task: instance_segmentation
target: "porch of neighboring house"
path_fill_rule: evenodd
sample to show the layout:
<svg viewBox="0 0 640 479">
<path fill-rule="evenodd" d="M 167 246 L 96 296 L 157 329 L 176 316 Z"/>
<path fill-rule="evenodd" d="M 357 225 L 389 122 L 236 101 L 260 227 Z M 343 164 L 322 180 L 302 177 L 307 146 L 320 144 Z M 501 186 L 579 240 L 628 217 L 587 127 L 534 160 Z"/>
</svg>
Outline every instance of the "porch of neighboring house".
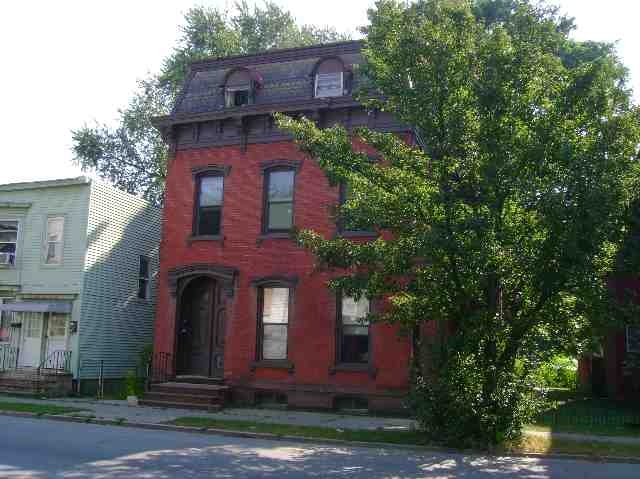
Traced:
<svg viewBox="0 0 640 479">
<path fill-rule="evenodd" d="M 63 395 L 72 391 L 72 385 L 70 335 L 72 306 L 70 302 L 48 301 L 19 301 L 13 298 L 2 298 L 0 302 L 0 392 L 19 394 L 32 394 Z"/>
</svg>

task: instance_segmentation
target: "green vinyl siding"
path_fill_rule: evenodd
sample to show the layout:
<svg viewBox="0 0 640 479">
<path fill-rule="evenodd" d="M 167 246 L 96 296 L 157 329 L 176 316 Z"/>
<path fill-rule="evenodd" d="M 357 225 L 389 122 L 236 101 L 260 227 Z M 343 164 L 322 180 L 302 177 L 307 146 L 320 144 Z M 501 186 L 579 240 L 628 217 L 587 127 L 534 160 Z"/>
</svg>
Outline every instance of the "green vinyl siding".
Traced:
<svg viewBox="0 0 640 479">
<path fill-rule="evenodd" d="M 85 182 L 56 187 L 47 187 L 6 191 L 0 187 L 0 220 L 15 219 L 19 220 L 19 230 L 16 261 L 14 267 L 0 267 L 0 284 L 20 284 L 20 294 L 36 295 L 41 294 L 80 294 L 84 261 L 84 252 L 89 184 Z M 61 216 L 65 218 L 63 235 L 62 260 L 59 265 L 46 265 L 44 259 L 47 217 Z M 11 205 L 30 205 L 27 207 L 15 207 Z"/>
<path fill-rule="evenodd" d="M 98 361 L 104 361 L 104 373 L 106 377 L 123 377 L 129 369 L 135 367 L 142 349 L 152 342 L 155 310 L 161 215 L 161 210 L 152 206 L 146 201 L 99 182 L 92 182 L 90 193 L 82 309 L 82 320 L 79 326 L 81 378 L 95 377 Z M 149 258 L 149 295 L 147 299 L 138 299 L 139 258 L 142 254 Z"/>
</svg>

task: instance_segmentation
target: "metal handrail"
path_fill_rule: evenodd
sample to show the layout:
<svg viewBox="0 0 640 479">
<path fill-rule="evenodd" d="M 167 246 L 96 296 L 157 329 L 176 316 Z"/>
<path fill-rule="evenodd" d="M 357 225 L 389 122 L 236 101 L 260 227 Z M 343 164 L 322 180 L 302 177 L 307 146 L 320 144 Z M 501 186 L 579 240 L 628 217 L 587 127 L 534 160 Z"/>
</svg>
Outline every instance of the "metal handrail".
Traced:
<svg viewBox="0 0 640 479">
<path fill-rule="evenodd" d="M 44 369 L 47 370 L 63 371 L 63 372 L 67 373 L 71 371 L 71 351 L 67 350 L 55 350 L 41 362 L 38 367 L 38 372 Z"/>
<path fill-rule="evenodd" d="M 146 381 L 147 389 L 149 389 L 150 384 L 160 382 L 165 382 L 173 377 L 173 361 L 171 353 L 163 352 L 157 352 L 152 354 L 151 359 L 147 364 L 146 376 L 147 375 Z"/>
<path fill-rule="evenodd" d="M 9 345 L 0 345 L 0 371 L 4 371 L 12 369 L 17 369 L 18 359 L 20 348 Z"/>
</svg>

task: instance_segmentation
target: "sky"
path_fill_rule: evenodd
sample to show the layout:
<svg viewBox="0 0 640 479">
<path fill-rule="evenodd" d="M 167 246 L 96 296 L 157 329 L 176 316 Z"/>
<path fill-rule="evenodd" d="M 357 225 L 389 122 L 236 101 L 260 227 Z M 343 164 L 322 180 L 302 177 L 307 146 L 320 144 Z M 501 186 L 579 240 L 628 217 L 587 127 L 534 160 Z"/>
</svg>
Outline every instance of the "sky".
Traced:
<svg viewBox="0 0 640 479">
<path fill-rule="evenodd" d="M 114 124 L 119 109 L 126 105 L 136 87 L 137 80 L 159 70 L 164 57 L 169 54 L 179 37 L 183 13 L 196 3 L 231 8 L 235 2 L 222 0 L 82 0 L 42 1 L 23 0 L 3 2 L 0 6 L 0 58 L 3 66 L 0 75 L 0 137 L 3 141 L 0 151 L 0 183 L 73 177 L 83 173 L 72 164 L 71 130 L 94 122 Z M 636 48 L 640 43 L 640 0 L 554 0 L 563 12 L 575 17 L 578 28 L 573 36 L 580 40 L 617 41 L 619 55 L 630 70 L 636 100 L 640 98 L 640 58 Z M 296 0 L 275 0 L 302 24 L 330 25 L 357 38 L 357 27 L 366 23 L 366 9 L 374 4 L 372 0 L 323 0 L 319 2 Z"/>
</svg>

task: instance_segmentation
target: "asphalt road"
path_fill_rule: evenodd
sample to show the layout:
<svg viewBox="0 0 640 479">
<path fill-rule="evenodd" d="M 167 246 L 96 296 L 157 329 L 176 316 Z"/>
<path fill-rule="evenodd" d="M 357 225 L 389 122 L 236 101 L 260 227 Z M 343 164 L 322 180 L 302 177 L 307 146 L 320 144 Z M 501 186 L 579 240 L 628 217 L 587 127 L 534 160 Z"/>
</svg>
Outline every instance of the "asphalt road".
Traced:
<svg viewBox="0 0 640 479">
<path fill-rule="evenodd" d="M 486 478 L 490 477 L 507 478 L 640 478 L 640 465 L 595 463 L 578 461 L 504 457 L 499 458 L 439 453 L 416 453 L 410 450 L 334 446 L 240 438 L 189 433 L 160 431 L 0 416 L 0 478 L 7 478 L 180 478 L 184 479 L 204 477 L 227 478 L 376 478 Z"/>
</svg>

